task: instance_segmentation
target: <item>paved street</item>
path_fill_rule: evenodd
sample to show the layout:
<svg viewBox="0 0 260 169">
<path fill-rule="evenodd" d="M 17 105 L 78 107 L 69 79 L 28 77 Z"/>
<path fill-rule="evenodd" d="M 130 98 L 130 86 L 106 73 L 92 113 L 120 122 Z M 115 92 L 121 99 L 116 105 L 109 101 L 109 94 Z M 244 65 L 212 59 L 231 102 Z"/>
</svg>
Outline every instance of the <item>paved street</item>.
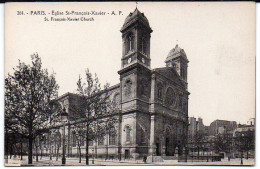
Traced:
<svg viewBox="0 0 260 169">
<path fill-rule="evenodd" d="M 222 159 L 222 161 L 220 162 L 193 162 L 189 161 L 188 163 L 183 162 L 179 162 L 176 160 L 166 160 L 163 162 L 148 163 L 146 164 L 141 161 L 119 161 L 121 162 L 114 160 L 115 161 L 107 160 L 95 159 L 94 164 L 92 164 L 92 159 L 90 159 L 90 165 L 100 165 L 98 166 L 107 165 L 240 165 L 241 159 L 236 158 L 238 159 L 232 159 L 229 161 L 226 159 Z M 49 157 L 43 157 L 42 160 L 39 156 L 39 162 L 36 162 L 34 157 L 33 162 L 33 166 L 60 166 L 61 164 L 61 157 L 57 162 L 55 158 L 54 157 L 51 161 Z M 16 158 L 8 159 L 8 164 L 5 164 L 5 166 L 28 166 L 27 156 L 24 156 L 22 161 L 18 158 Z M 67 158 L 66 163 L 67 166 L 83 166 L 85 165 L 85 161 L 83 158 L 81 163 L 79 163 L 79 159 L 77 158 Z M 254 159 L 243 159 L 243 165 L 254 165 Z"/>
</svg>

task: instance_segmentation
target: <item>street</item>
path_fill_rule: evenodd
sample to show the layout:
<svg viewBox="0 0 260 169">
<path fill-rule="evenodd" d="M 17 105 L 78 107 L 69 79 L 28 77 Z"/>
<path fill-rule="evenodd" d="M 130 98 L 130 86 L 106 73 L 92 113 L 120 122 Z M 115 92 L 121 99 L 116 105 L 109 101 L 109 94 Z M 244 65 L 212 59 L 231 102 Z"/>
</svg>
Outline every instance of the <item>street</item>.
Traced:
<svg viewBox="0 0 260 169">
<path fill-rule="evenodd" d="M 118 160 L 109 160 L 95 159 L 94 161 L 94 165 L 92 159 L 90 159 L 89 163 L 90 165 L 99 166 L 119 166 L 128 165 L 126 166 L 132 165 L 240 165 L 241 161 L 242 160 L 238 158 L 234 159 L 231 159 L 229 162 L 227 158 L 226 158 L 219 162 L 194 162 L 188 161 L 187 163 L 183 162 L 179 162 L 176 160 L 166 160 L 163 162 L 146 163 L 146 164 L 141 160 L 133 161 L 125 161 L 123 160 L 119 162 Z M 34 157 L 33 161 L 33 165 L 28 165 L 28 160 L 27 156 L 24 156 L 22 162 L 19 157 L 12 157 L 12 159 L 8 159 L 8 163 L 9 164 L 5 163 L 5 166 L 61 166 L 61 158 L 59 158 L 57 162 L 56 159 L 49 160 L 51 159 L 48 157 L 43 157 L 42 160 L 39 156 L 39 160 L 40 161 L 36 162 Z M 80 164 L 78 158 L 67 158 L 66 161 L 66 166 L 85 166 L 85 161 L 83 158 Z M 254 159 L 243 159 L 243 165 L 254 165 L 255 161 Z"/>
</svg>

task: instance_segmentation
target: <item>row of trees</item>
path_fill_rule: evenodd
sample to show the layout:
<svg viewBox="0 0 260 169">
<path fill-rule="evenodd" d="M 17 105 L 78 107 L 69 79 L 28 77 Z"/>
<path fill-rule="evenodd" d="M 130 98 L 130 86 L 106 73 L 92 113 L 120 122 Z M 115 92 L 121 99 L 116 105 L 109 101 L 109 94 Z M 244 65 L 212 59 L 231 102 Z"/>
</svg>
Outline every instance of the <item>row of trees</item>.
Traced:
<svg viewBox="0 0 260 169">
<path fill-rule="evenodd" d="M 249 151 L 254 150 L 255 142 L 255 131 L 253 130 L 247 130 L 249 131 L 239 132 L 235 133 L 235 135 L 232 134 L 234 133 L 226 132 L 222 134 L 219 134 L 213 137 L 206 136 L 205 134 L 198 132 L 191 138 L 190 136 L 189 141 L 189 149 L 194 152 L 195 152 L 199 153 L 197 155 L 199 156 L 200 151 L 201 152 L 211 151 L 217 153 L 225 152 L 227 154 L 231 155 L 231 153 L 247 152 L 247 159 L 248 157 Z"/>
<path fill-rule="evenodd" d="M 59 87 L 55 78 L 55 73 L 49 74 L 47 69 L 43 69 L 41 59 L 37 53 L 31 56 L 32 61 L 31 64 L 26 64 L 20 61 L 18 65 L 14 70 L 13 75 L 9 74 L 5 79 L 5 151 L 6 155 L 11 154 L 10 148 L 15 148 L 13 145 L 20 141 L 28 140 L 28 164 L 32 164 L 33 160 L 33 143 L 37 143 L 39 138 L 45 133 L 51 133 L 60 120 L 61 114 L 64 110 L 60 104 L 55 100 L 58 96 L 58 91 Z M 78 113 L 83 115 L 80 121 L 74 123 L 76 135 L 84 138 L 86 145 L 86 163 L 88 166 L 88 145 L 89 141 L 104 135 L 112 128 L 117 120 L 117 116 L 114 115 L 119 112 L 118 110 L 113 102 L 109 98 L 109 94 L 108 90 L 109 84 L 107 84 L 102 88 L 96 73 L 93 77 L 89 70 L 86 70 L 85 75 L 85 82 L 80 76 L 77 85 L 77 94 L 81 97 L 79 105 L 84 107 L 75 107 L 75 109 Z M 10 139 L 15 135 L 16 139 Z M 36 152 L 38 149 L 36 145 Z"/>
</svg>

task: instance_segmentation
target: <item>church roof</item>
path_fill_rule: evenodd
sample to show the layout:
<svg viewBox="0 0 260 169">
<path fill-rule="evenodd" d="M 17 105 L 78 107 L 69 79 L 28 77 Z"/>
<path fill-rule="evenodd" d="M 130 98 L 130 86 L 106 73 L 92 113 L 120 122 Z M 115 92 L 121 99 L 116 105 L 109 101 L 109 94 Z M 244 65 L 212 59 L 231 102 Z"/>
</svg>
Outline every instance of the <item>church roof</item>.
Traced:
<svg viewBox="0 0 260 169">
<path fill-rule="evenodd" d="M 184 85 L 185 85 L 181 79 L 175 68 L 171 67 L 160 67 L 162 68 L 157 68 L 153 69 L 153 72 L 156 72 L 163 76 L 170 78 L 174 78 L 176 81 L 178 78 L 179 83 L 183 84 Z"/>
<path fill-rule="evenodd" d="M 166 60 L 164 61 L 167 62 L 176 58 L 180 56 L 182 56 L 188 63 L 188 61 L 185 51 L 178 46 L 178 44 L 176 44 L 175 48 L 171 49 L 167 56 Z"/>
<path fill-rule="evenodd" d="M 121 31 L 122 31 L 126 28 L 133 23 L 138 20 L 139 21 L 140 21 L 149 28 L 151 31 L 152 32 L 151 28 L 150 28 L 149 23 L 148 19 L 145 17 L 144 13 L 141 13 L 136 7 L 135 11 L 130 13 L 126 18 L 122 28 L 121 27 Z"/>
</svg>

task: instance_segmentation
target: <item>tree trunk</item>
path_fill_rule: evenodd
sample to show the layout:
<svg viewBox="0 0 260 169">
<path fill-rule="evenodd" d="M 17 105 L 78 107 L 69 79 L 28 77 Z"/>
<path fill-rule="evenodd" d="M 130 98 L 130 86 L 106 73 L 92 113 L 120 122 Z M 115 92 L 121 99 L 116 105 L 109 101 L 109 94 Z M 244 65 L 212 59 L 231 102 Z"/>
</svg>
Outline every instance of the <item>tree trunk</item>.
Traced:
<svg viewBox="0 0 260 169">
<path fill-rule="evenodd" d="M 36 145 L 36 162 L 38 162 L 38 147 Z"/>
<path fill-rule="evenodd" d="M 109 140 L 108 142 L 109 137 L 107 133 L 107 137 L 106 141 L 107 139 L 106 148 L 106 159 L 105 160 L 109 159 L 108 158 L 108 148 Z"/>
<path fill-rule="evenodd" d="M 49 148 L 50 160 L 52 160 L 52 148 L 51 143 L 49 143 L 50 147 Z"/>
<path fill-rule="evenodd" d="M 60 148 L 59 144 L 57 147 L 56 160 L 57 161 L 58 161 L 59 155 L 59 146 Z"/>
<path fill-rule="evenodd" d="M 40 150 L 41 150 L 41 160 L 42 158 L 43 153 L 42 152 L 43 152 L 42 147 L 42 145 Z"/>
<path fill-rule="evenodd" d="M 87 127 L 86 141 L 86 165 L 89 165 L 89 160 L 88 153 L 89 149 L 88 144 L 88 129 Z"/>
<path fill-rule="evenodd" d="M 32 154 L 33 144 L 33 139 L 31 135 L 29 138 L 28 154 L 28 164 L 32 164 L 33 158 Z"/>
<path fill-rule="evenodd" d="M 198 146 L 198 148 L 198 162 L 199 160 L 199 152 L 200 150 Z"/>
<path fill-rule="evenodd" d="M 12 157 L 13 151 L 13 147 L 11 142 L 10 149 L 9 155 L 10 153 L 9 157 L 10 155 L 10 160 Z"/>
<path fill-rule="evenodd" d="M 22 148 L 23 144 L 21 140 L 20 144 L 21 148 L 20 153 L 20 157 L 21 155 L 20 159 L 23 160 L 23 151 L 22 153 L 23 146 Z"/>
<path fill-rule="evenodd" d="M 80 143 L 78 141 L 79 154 L 79 163 L 81 163 L 81 150 Z"/>
<path fill-rule="evenodd" d="M 9 152 L 8 147 L 8 137 L 6 133 L 5 135 L 5 157 L 6 159 L 5 163 L 8 164 L 8 150 Z"/>
</svg>

